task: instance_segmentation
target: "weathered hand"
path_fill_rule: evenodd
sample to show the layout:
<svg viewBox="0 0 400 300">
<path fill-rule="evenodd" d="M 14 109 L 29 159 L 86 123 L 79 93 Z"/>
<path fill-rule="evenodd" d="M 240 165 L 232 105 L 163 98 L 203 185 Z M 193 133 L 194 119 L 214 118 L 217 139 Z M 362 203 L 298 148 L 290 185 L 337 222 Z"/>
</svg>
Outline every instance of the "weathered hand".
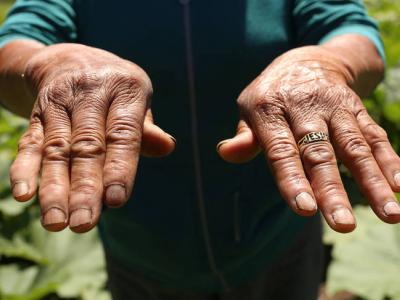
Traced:
<svg viewBox="0 0 400 300">
<path fill-rule="evenodd" d="M 42 214 L 42 223 L 45 228 L 52 231 L 62 230 L 68 225 L 74 232 L 85 232 L 95 226 L 99 218 L 103 201 L 110 207 L 122 206 L 131 193 L 140 152 L 152 156 L 168 155 L 174 148 L 174 142 L 169 135 L 153 124 L 149 108 L 152 89 L 150 80 L 144 71 L 134 64 L 105 51 L 75 44 L 61 44 L 44 48 L 28 60 L 24 76 L 29 87 L 37 99 L 31 116 L 29 128 L 20 141 L 18 155 L 10 170 L 10 175 L 13 195 L 17 200 L 26 201 L 33 197 L 37 189 L 39 173 L 41 173 L 39 197 Z"/>
<path fill-rule="evenodd" d="M 369 115 L 356 93 L 349 87 L 352 76 L 332 52 L 320 46 L 299 48 L 288 52 L 276 60 L 240 94 L 238 102 L 243 119 L 239 124 L 238 133 L 235 138 L 221 142 L 218 151 L 225 160 L 233 162 L 239 162 L 250 159 L 262 149 L 266 156 L 282 195 L 295 212 L 301 215 L 311 215 L 315 213 L 318 206 L 330 226 L 339 232 L 349 232 L 355 228 L 355 223 L 348 197 L 342 184 L 335 155 L 348 167 L 378 217 L 389 223 L 396 223 L 400 221 L 400 209 L 393 191 L 400 191 L 400 159 L 393 150 L 383 129 L 377 125 Z M 323 141 L 312 143 L 298 147 L 297 142 L 309 132 L 323 132 L 329 135 L 330 142 Z"/>
</svg>

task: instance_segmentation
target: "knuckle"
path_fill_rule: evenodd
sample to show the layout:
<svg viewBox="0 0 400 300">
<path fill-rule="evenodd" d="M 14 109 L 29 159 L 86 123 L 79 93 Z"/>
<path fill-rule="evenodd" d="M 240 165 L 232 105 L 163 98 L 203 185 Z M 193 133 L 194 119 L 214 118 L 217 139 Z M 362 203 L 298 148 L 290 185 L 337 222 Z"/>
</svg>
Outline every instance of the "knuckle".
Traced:
<svg viewBox="0 0 400 300">
<path fill-rule="evenodd" d="M 344 195 L 344 192 L 342 184 L 340 182 L 333 180 L 326 180 L 317 186 L 312 185 L 313 190 L 318 191 L 316 192 L 320 195 L 318 196 L 327 195 Z"/>
<path fill-rule="evenodd" d="M 49 83 L 43 88 L 40 91 L 38 95 L 40 111 L 44 112 L 47 109 L 49 109 L 49 104 L 53 113 L 56 113 L 60 111 L 65 111 L 68 105 L 73 98 L 73 89 L 70 83 L 68 78 L 63 78 L 61 79 L 56 79 Z"/>
<path fill-rule="evenodd" d="M 267 114 L 275 113 L 281 111 L 279 104 L 279 103 L 283 101 L 280 101 L 280 97 L 277 95 L 266 95 L 265 92 L 256 91 L 253 96 L 253 100 L 251 103 L 251 108 L 260 113 Z"/>
<path fill-rule="evenodd" d="M 90 87 L 95 83 L 100 83 L 103 78 L 102 74 L 98 72 L 98 74 L 82 70 L 75 70 L 71 75 L 70 79 L 71 83 L 75 88 L 79 88 L 79 87 L 83 88 Z"/>
<path fill-rule="evenodd" d="M 94 87 L 98 87 L 104 84 L 105 80 L 109 78 L 112 73 L 111 69 L 104 67 L 99 67 L 90 68 L 83 67 L 83 68 L 71 70 L 66 78 L 64 73 L 59 79 L 70 85 L 74 89 L 89 89 Z"/>
<path fill-rule="evenodd" d="M 285 124 L 286 123 L 285 114 L 283 108 L 275 103 L 267 101 L 256 101 L 252 104 L 253 106 L 250 111 L 250 114 L 255 115 L 262 123 L 267 125 L 271 128 L 276 128 Z"/>
<path fill-rule="evenodd" d="M 122 98 L 131 101 L 142 100 L 140 99 L 146 100 L 151 97 L 153 92 L 151 82 L 147 75 L 143 72 L 137 71 L 131 73 L 116 73 L 109 75 L 108 90 L 113 94 L 113 98 Z"/>
<path fill-rule="evenodd" d="M 135 71 L 133 72 L 132 73 L 131 77 L 135 79 L 139 83 L 141 84 L 139 85 L 145 89 L 152 90 L 152 84 L 150 79 L 146 72 L 141 68 L 137 66 L 135 66 Z"/>
<path fill-rule="evenodd" d="M 46 160 L 55 161 L 62 161 L 67 162 L 69 161 L 70 145 L 70 141 L 63 137 L 50 137 L 45 143 L 43 149 L 43 155 Z"/>
<path fill-rule="evenodd" d="M 41 95 L 41 96 L 45 98 L 53 101 L 57 101 L 58 99 L 62 99 L 67 97 L 71 95 L 70 94 L 71 89 L 68 88 L 66 79 L 62 81 L 56 81 L 52 83 L 49 84 L 43 91 Z"/>
<path fill-rule="evenodd" d="M 142 127 L 137 121 L 131 118 L 126 117 L 122 117 L 115 123 L 110 125 L 108 130 L 106 132 L 106 143 L 109 144 L 119 145 L 128 147 L 137 148 L 140 144 L 141 141 Z"/>
<path fill-rule="evenodd" d="M 371 186 L 383 186 L 388 183 L 387 182 L 385 178 L 379 174 L 375 173 L 370 172 L 372 173 L 368 174 L 368 185 Z"/>
<path fill-rule="evenodd" d="M 113 183 L 117 182 L 126 185 L 128 182 L 126 174 L 130 174 L 132 170 L 134 170 L 135 167 L 130 163 L 126 161 L 119 158 L 110 158 L 107 162 L 104 168 L 104 177 L 105 177 L 104 181 L 110 181 L 110 177 L 111 178 Z"/>
<path fill-rule="evenodd" d="M 71 183 L 72 188 L 71 189 L 72 192 L 87 195 L 92 195 L 90 196 L 96 195 L 99 193 L 99 189 L 101 189 L 101 187 L 99 187 L 99 182 L 93 179 L 93 177 L 89 177 L 83 178 L 79 176 L 80 177 L 76 179 L 78 180 L 73 180 Z M 93 198 L 95 197 L 91 197 L 89 198 Z"/>
<path fill-rule="evenodd" d="M 297 186 L 298 186 L 301 184 L 303 184 L 308 185 L 308 181 L 305 177 L 304 175 L 299 172 L 298 172 L 297 168 L 289 172 L 288 173 L 288 174 L 284 181 L 285 183 L 285 187 L 286 189 L 288 185 L 289 186 L 293 184 Z"/>
<path fill-rule="evenodd" d="M 248 99 L 246 91 L 243 91 L 238 98 L 237 97 L 236 103 L 239 107 L 239 108 L 244 110 L 245 109 L 247 108 L 248 104 Z"/>
<path fill-rule="evenodd" d="M 47 203 L 48 201 L 42 201 L 47 199 L 48 198 L 56 199 L 60 199 L 60 204 L 64 201 L 63 197 L 67 197 L 67 192 L 65 186 L 59 183 L 55 177 L 51 178 L 52 177 L 48 177 L 47 179 L 46 177 L 46 182 L 41 185 L 38 195 L 40 200 L 43 202 L 40 203 Z"/>
<path fill-rule="evenodd" d="M 371 153 L 371 150 L 369 146 L 364 139 L 364 138 L 358 135 L 354 135 L 356 136 L 347 136 L 347 138 L 343 145 L 344 156 L 347 157 L 347 160 L 362 160 L 362 159 L 370 157 Z"/>
<path fill-rule="evenodd" d="M 275 137 L 275 138 L 271 140 L 267 147 L 268 159 L 273 163 L 279 162 L 285 160 L 291 160 L 299 155 L 297 148 L 295 147 L 293 143 L 289 140 L 285 138 L 277 137 Z"/>
<path fill-rule="evenodd" d="M 27 151 L 31 150 L 32 152 L 37 151 L 41 148 L 42 144 L 43 136 L 43 134 L 35 130 L 29 130 L 22 136 L 18 144 L 18 151 Z"/>
<path fill-rule="evenodd" d="M 372 123 L 369 123 L 365 128 L 365 136 L 372 148 L 373 147 L 378 147 L 383 143 L 387 144 L 388 140 L 388 136 L 386 132 L 383 128 L 376 124 Z"/>
<path fill-rule="evenodd" d="M 140 78 L 144 81 L 142 82 L 148 85 L 151 86 L 151 81 L 148 75 L 144 69 L 137 65 L 132 63 L 133 62 L 128 62 L 133 65 L 133 69 L 130 73 L 135 77 L 138 78 Z"/>
<path fill-rule="evenodd" d="M 360 186 L 363 188 L 370 188 L 373 186 L 378 187 L 384 187 L 387 183 L 386 179 L 384 178 L 382 174 L 379 174 L 376 169 L 372 166 L 375 164 L 374 158 L 371 156 L 360 156 L 352 161 L 353 165 L 357 167 L 358 176 L 362 181 Z"/>
<path fill-rule="evenodd" d="M 252 84 L 245 89 L 237 99 L 237 103 L 241 108 L 255 112 L 267 114 L 281 112 L 283 107 L 284 100 L 284 96 L 275 90 L 270 91 L 265 88 L 262 84 Z"/>
<path fill-rule="evenodd" d="M 78 136 L 73 139 L 71 147 L 71 157 L 88 158 L 94 158 L 102 155 L 106 152 L 106 148 L 103 140 L 100 138 L 93 135 L 87 135 L 83 136 Z"/>
<path fill-rule="evenodd" d="M 268 115 L 276 109 L 276 105 L 272 102 L 264 98 L 256 97 L 251 103 L 251 108 L 258 113 Z"/>
<path fill-rule="evenodd" d="M 302 152 L 302 158 L 305 165 L 314 166 L 324 164 L 330 164 L 335 162 L 336 160 L 333 150 L 329 144 L 324 142 L 322 143 L 312 143 L 308 145 L 304 146 L 304 148 Z"/>
</svg>

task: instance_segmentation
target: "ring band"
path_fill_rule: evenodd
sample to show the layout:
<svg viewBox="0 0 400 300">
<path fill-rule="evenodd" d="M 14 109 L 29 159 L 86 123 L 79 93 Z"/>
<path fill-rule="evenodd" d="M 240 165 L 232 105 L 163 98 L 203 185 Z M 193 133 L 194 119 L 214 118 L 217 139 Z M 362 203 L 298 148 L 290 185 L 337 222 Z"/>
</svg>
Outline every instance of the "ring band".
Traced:
<svg viewBox="0 0 400 300">
<path fill-rule="evenodd" d="M 297 144 L 298 144 L 298 147 L 300 147 L 307 144 L 315 142 L 324 141 L 328 141 L 328 136 L 326 133 L 322 132 L 310 132 L 300 139 Z"/>
</svg>

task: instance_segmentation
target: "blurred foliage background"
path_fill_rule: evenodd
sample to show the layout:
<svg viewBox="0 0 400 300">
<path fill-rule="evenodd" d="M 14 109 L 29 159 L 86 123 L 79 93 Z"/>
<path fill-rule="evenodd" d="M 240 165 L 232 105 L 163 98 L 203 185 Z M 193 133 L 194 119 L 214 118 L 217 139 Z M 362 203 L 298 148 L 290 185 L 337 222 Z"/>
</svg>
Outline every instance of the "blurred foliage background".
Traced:
<svg viewBox="0 0 400 300">
<path fill-rule="evenodd" d="M 27 121 L 12 115 L 0 108 L 0 300 L 66 299 L 101 300 L 111 299 L 105 288 L 106 276 L 104 268 L 104 255 L 96 231 L 82 235 L 76 235 L 67 230 L 60 233 L 48 233 L 40 227 L 38 202 L 18 203 L 11 198 L 8 177 L 8 168 L 15 154 L 17 142 L 27 125 Z M 325 228 L 324 239 L 325 243 L 332 246 L 332 260 L 329 265 L 327 273 L 326 290 L 331 295 L 344 290 L 351 292 L 347 299 L 383 300 L 385 299 L 400 300 L 400 225 L 388 225 L 378 220 L 357 193 L 350 190 L 350 195 L 358 204 L 354 210 L 358 221 L 358 228 L 354 233 L 342 235 Z M 398 154 L 400 149 L 400 0 L 364 0 L 370 12 L 379 22 L 387 55 L 387 70 L 385 79 L 370 98 L 363 101 L 371 114 L 385 129 Z M 0 0 L 0 24 L 13 1 L 9 0 Z"/>
</svg>

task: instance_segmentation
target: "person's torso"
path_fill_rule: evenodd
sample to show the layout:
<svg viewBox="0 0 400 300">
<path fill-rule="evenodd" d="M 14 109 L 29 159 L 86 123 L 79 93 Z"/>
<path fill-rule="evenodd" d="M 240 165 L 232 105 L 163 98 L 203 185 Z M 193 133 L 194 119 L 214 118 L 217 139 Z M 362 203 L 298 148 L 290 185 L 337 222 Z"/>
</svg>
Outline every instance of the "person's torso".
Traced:
<svg viewBox="0 0 400 300">
<path fill-rule="evenodd" d="M 210 275 L 208 251 L 204 243 L 204 234 L 209 237 L 217 266 L 228 273 L 239 268 L 268 245 L 272 256 L 282 248 L 287 247 L 284 231 L 297 231 L 289 228 L 298 221 L 288 210 L 280 197 L 263 157 L 243 165 L 234 165 L 223 162 L 215 150 L 216 143 L 234 134 L 239 116 L 236 99 L 240 93 L 274 58 L 293 47 L 291 16 L 291 0 L 206 1 L 190 0 L 190 28 L 184 28 L 183 4 L 179 0 L 159 1 L 154 0 L 136 1 L 77 0 L 76 5 L 78 16 L 78 42 L 108 50 L 141 66 L 150 76 L 154 89 L 152 108 L 156 123 L 177 138 L 177 150 L 169 157 L 161 159 L 141 159 L 133 194 L 126 207 L 117 211 L 105 211 L 102 221 L 102 232 L 110 251 L 116 256 L 123 257 L 131 246 L 135 250 L 130 257 L 120 258 L 124 263 L 132 264 L 159 279 L 170 277 L 188 287 L 217 285 L 215 275 Z M 193 153 L 193 133 L 187 65 L 188 56 L 193 58 L 195 84 L 197 128 L 201 166 L 201 186 L 205 203 L 199 203 L 199 183 Z M 192 52 L 187 52 L 185 29 L 191 32 Z M 121 240 L 124 230 L 130 230 L 132 240 Z M 201 215 L 201 204 L 206 208 L 206 220 Z M 192 278 L 202 278 L 196 284 Z M 173 275 L 167 270 L 174 270 Z"/>
</svg>

